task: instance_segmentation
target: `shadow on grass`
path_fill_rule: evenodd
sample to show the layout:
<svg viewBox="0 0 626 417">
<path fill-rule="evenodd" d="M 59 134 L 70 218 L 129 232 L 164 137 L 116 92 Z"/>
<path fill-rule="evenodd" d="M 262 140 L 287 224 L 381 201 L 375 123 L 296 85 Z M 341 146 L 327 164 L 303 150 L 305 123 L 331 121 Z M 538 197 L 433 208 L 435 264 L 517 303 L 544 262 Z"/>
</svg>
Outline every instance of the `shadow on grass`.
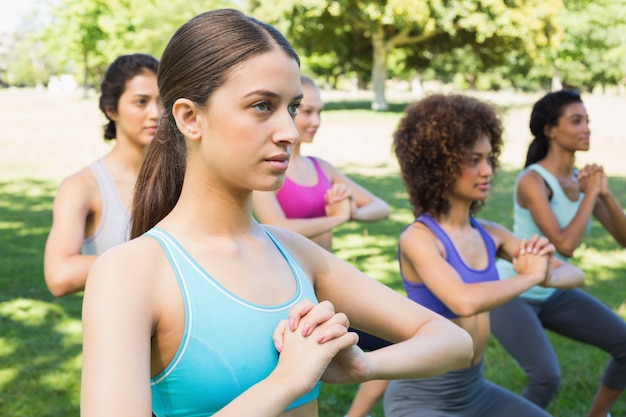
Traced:
<svg viewBox="0 0 626 417">
<path fill-rule="evenodd" d="M 55 299 L 48 291 L 43 278 L 43 251 L 51 220 L 51 206 L 57 184 L 44 181 L 27 179 L 18 181 L 0 183 L 0 289 L 0 392 L 0 416 L 45 416 L 78 415 L 81 348 L 80 316 L 81 296 L 72 296 L 62 299 Z"/>
</svg>

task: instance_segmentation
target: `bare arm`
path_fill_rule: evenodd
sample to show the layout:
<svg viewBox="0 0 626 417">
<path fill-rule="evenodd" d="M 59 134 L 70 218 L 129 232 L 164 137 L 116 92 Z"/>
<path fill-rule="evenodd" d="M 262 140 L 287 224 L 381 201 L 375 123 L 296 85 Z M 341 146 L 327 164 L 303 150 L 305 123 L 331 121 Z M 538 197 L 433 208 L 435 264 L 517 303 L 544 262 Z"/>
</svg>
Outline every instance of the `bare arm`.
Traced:
<svg viewBox="0 0 626 417">
<path fill-rule="evenodd" d="M 472 356 L 472 341 L 468 334 L 453 323 L 428 310 L 359 271 L 354 267 L 299 236 L 272 229 L 272 233 L 283 241 L 290 249 L 307 274 L 313 278 L 318 299 L 331 301 L 337 310 L 346 313 L 352 326 L 395 343 L 389 347 L 366 353 L 367 363 L 365 372 L 353 376 L 351 382 L 361 382 L 365 380 L 422 377 L 437 375 L 469 364 Z"/>
<path fill-rule="evenodd" d="M 530 171 L 523 174 L 518 182 L 517 195 L 518 202 L 529 210 L 533 220 L 543 235 L 547 237 L 555 246 L 558 252 L 566 257 L 571 257 L 574 251 L 580 244 L 584 235 L 588 222 L 595 208 L 599 192 L 599 186 L 591 186 L 586 190 L 578 210 L 571 222 L 563 228 L 559 224 L 557 219 L 550 205 L 547 188 L 541 177 L 537 173 Z"/>
<path fill-rule="evenodd" d="M 584 272 L 579 268 L 553 257 L 552 262 L 552 271 L 550 277 L 540 285 L 544 286 L 562 289 L 569 289 L 584 286 Z"/>
<path fill-rule="evenodd" d="M 147 253 L 138 250 L 128 251 L 125 244 L 100 256 L 90 271 L 84 295 L 82 316 L 83 332 L 83 364 L 81 382 L 81 416 L 95 417 L 116 415 L 123 416 L 149 416 L 151 412 L 150 373 L 150 342 L 156 315 L 153 311 L 154 292 L 147 276 L 153 272 L 147 260 Z M 134 242 L 131 247 L 142 249 Z"/>
<path fill-rule="evenodd" d="M 626 247 L 626 215 L 622 207 L 615 197 L 609 187 L 607 177 L 602 169 L 602 185 L 598 201 L 594 210 L 594 214 L 606 229 L 621 246 Z"/>
<path fill-rule="evenodd" d="M 520 267 L 520 274 L 505 280 L 481 282 L 468 284 L 463 281 L 458 273 L 445 259 L 437 244 L 436 238 L 432 234 L 425 226 L 417 223 L 406 229 L 400 238 L 401 246 L 402 271 L 407 279 L 414 282 L 422 282 L 451 310 L 458 316 L 466 317 L 490 310 L 514 298 L 523 292 L 543 281 L 548 267 L 548 255 L 532 254 L 524 255 L 525 264 Z M 511 239 L 508 243 L 512 254 L 517 251 L 520 243 L 509 231 L 507 237 Z M 493 226 L 485 229 L 491 234 L 497 228 Z M 498 248 L 500 237 L 496 237 L 494 240 Z M 499 233 L 506 229 L 497 227 Z"/>
<path fill-rule="evenodd" d="M 539 285 L 556 288 L 566 289 L 578 287 L 584 285 L 584 274 L 582 270 L 570 264 L 550 256 L 550 268 L 548 268 L 546 278 Z M 502 258 L 510 262 L 516 257 L 520 247 L 523 242 L 507 229 L 496 223 L 479 220 L 481 224 L 489 233 L 493 237 L 499 242 L 500 248 L 497 255 Z"/>
<path fill-rule="evenodd" d="M 66 179 L 60 186 L 54 201 L 52 212 L 53 216 L 52 225 L 47 240 L 44 253 L 44 275 L 46 284 L 51 293 L 58 297 L 83 290 L 88 273 L 97 256 L 93 255 L 82 255 L 80 252 L 85 232 L 85 226 L 90 209 L 89 192 L 89 186 L 86 179 L 78 174 Z"/>
</svg>

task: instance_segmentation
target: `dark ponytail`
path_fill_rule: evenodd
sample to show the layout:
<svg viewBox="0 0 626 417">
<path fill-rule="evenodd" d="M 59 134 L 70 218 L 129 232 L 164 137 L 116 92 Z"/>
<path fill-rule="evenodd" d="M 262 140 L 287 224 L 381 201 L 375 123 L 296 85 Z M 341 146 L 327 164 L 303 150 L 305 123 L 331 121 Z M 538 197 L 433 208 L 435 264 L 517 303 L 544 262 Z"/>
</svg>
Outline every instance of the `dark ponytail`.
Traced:
<svg viewBox="0 0 626 417">
<path fill-rule="evenodd" d="M 116 113 L 118 110 L 118 106 L 120 98 L 125 91 L 127 83 L 136 76 L 147 71 L 155 74 L 157 73 L 159 61 L 150 55 L 139 53 L 123 55 L 117 58 L 110 64 L 105 72 L 100 88 L 101 92 L 99 100 L 99 107 L 108 121 L 104 128 L 104 140 L 110 140 L 115 139 L 117 135 L 115 122 L 111 120 L 108 113 L 111 112 Z"/>
<path fill-rule="evenodd" d="M 545 133 L 546 127 L 557 126 L 559 118 L 563 115 L 564 109 L 569 104 L 578 102 L 582 104 L 582 99 L 578 93 L 572 90 L 561 90 L 556 92 L 552 92 L 547 94 L 534 104 L 531 114 L 530 121 L 530 131 L 534 138 L 529 146 L 524 167 L 526 167 L 541 160 L 546 157 L 550 144 L 549 139 Z"/>
</svg>

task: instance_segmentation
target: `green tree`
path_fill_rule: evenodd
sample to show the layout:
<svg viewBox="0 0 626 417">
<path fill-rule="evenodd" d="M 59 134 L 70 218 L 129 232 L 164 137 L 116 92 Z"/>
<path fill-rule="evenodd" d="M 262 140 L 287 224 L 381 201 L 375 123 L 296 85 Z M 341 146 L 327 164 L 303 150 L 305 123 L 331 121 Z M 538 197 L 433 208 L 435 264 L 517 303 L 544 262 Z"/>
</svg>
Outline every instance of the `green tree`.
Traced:
<svg viewBox="0 0 626 417">
<path fill-rule="evenodd" d="M 622 0 L 569 0 L 560 18 L 565 29 L 563 42 L 553 52 L 551 56 L 554 69 L 559 73 L 564 82 L 590 91 L 597 85 L 604 87 L 608 84 L 614 85 L 626 82 L 626 2 Z"/>
<path fill-rule="evenodd" d="M 49 78 L 59 67 L 59 62 L 55 54 L 45 54 L 45 48 L 39 37 L 34 36 L 41 28 L 41 15 L 40 10 L 34 10 L 22 18 L 13 33 L 0 33 L 0 80 L 11 85 L 25 86 L 30 85 L 44 85 Z"/>
<path fill-rule="evenodd" d="M 64 0 L 51 9 L 52 24 L 46 28 L 42 34 L 42 39 L 48 47 L 49 51 L 67 57 L 69 61 L 81 62 L 83 70 L 83 84 L 86 95 L 89 84 L 89 77 L 91 66 L 101 66 L 105 60 L 100 44 L 109 38 L 109 34 L 101 27 L 100 17 L 112 13 L 106 0 Z"/>
<path fill-rule="evenodd" d="M 391 52 L 398 48 L 427 49 L 432 48 L 449 52 L 460 47 L 460 40 L 467 42 L 476 58 L 468 70 L 475 73 L 488 67 L 490 61 L 505 62 L 504 53 L 513 48 L 521 48 L 528 57 L 539 57 L 538 48 L 549 45 L 553 36 L 557 35 L 555 15 L 562 7 L 561 1 L 523 0 L 354 0 L 296 0 L 291 10 L 290 23 L 288 34 L 298 48 L 311 55 L 333 51 L 338 55 L 341 63 L 366 60 L 371 62 L 371 76 L 374 92 L 373 109 L 383 110 L 387 108 L 385 85 L 389 72 L 389 59 Z M 361 43 L 367 43 L 372 56 L 362 56 L 367 48 L 355 46 Z M 346 32 L 358 38 L 356 42 L 346 43 Z"/>
<path fill-rule="evenodd" d="M 138 52 L 149 53 L 159 58 L 165 46 L 176 29 L 187 20 L 201 12 L 220 7 L 232 7 L 233 2 L 225 0 L 209 0 L 201 2 L 189 2 L 185 0 L 61 0 L 51 9 L 52 21 L 39 35 L 48 53 L 63 57 L 67 69 L 74 72 L 82 69 L 85 92 L 90 85 L 97 85 L 96 79 L 100 79 L 107 66 L 117 55 Z"/>
</svg>

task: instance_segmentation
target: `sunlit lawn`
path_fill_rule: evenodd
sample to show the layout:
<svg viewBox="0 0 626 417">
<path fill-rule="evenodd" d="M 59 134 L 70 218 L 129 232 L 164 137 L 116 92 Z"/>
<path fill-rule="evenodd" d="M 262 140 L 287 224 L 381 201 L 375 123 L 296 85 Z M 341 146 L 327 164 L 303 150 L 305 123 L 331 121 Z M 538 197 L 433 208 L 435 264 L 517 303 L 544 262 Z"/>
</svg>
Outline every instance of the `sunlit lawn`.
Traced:
<svg viewBox="0 0 626 417">
<path fill-rule="evenodd" d="M 42 254 L 51 219 L 50 209 L 59 178 L 46 177 L 32 167 L 32 163 L 21 165 L 19 160 L 13 160 L 10 171 L 3 169 L 0 181 L 0 416 L 78 416 L 81 357 L 80 294 L 56 300 L 47 290 L 42 277 Z M 370 166 L 343 164 L 344 170 L 356 180 L 391 204 L 393 213 L 387 221 L 368 224 L 347 224 L 336 231 L 337 254 L 396 290 L 402 291 L 396 263 L 396 243 L 399 232 L 412 218 L 404 189 L 393 163 Z M 569 417 L 584 416 L 608 358 L 604 353 L 554 335 L 549 335 L 559 355 L 563 377 L 560 392 L 548 410 L 555 416 Z M 619 249 L 599 225 L 595 223 L 592 233 L 585 241 L 586 247 L 577 251 L 575 262 L 587 272 L 586 290 L 599 298 L 625 318 L 623 278 L 626 274 L 626 252 Z M 486 374 L 489 379 L 515 391 L 520 391 L 524 383 L 524 376 L 513 360 L 492 340 L 486 352 Z M 479 216 L 510 225 L 511 191 L 516 172 L 512 170 L 500 171 L 488 203 Z M 323 385 L 320 401 L 320 417 L 339 417 L 345 414 L 356 389 L 354 385 Z M 361 109 L 354 116 L 354 123 L 370 120 L 397 118 L 399 113 L 377 114 Z M 613 175 L 610 185 L 618 197 L 626 196 L 626 179 Z M 334 110 L 328 105 L 327 114 L 329 123 L 339 119 L 351 119 L 347 110 Z M 621 399 L 612 416 L 626 416 L 626 402 Z M 7 143 L 0 137 L 0 150 L 20 144 Z M 380 405 L 373 411 L 372 416 L 383 416 Z M 349 103 L 335 103 L 336 108 L 349 107 Z M 0 163 L 9 163 L 0 156 Z"/>
</svg>

